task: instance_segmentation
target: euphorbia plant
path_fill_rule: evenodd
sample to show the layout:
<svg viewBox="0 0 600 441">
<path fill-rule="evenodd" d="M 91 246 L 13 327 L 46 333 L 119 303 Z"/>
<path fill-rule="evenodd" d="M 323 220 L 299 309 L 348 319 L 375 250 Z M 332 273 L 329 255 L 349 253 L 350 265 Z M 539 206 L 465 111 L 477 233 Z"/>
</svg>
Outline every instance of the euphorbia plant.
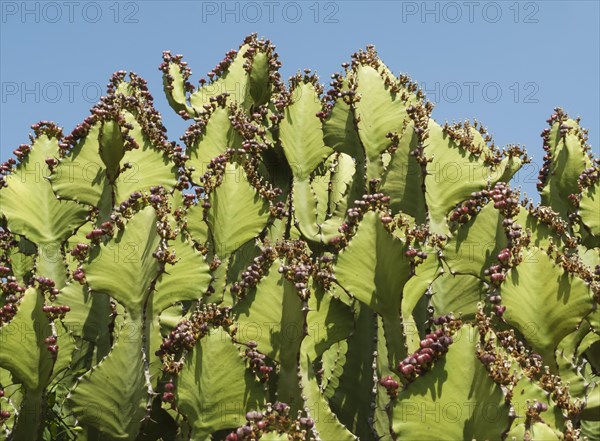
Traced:
<svg viewBox="0 0 600 441">
<path fill-rule="evenodd" d="M 585 131 L 561 109 L 556 109 L 541 136 L 546 154 L 538 185 L 543 203 L 534 205 L 508 183 L 528 157 L 519 145 L 498 150 L 484 127 L 478 122 L 440 125 L 431 118 L 432 106 L 408 76 L 394 76 L 370 46 L 354 54 L 326 89 L 309 69 L 290 78 L 287 86 L 280 80 L 278 56 L 270 42 L 250 36 L 194 87 L 187 63 L 165 51 L 161 66 L 168 103 L 190 124 L 180 145 L 169 140 L 145 82 L 135 74 L 115 73 L 103 98 L 67 137 L 54 122 L 34 124 L 30 145 L 21 145 L 1 167 L 0 218 L 0 418 L 2 439 L 275 440 L 600 439 L 600 395 L 597 385 L 600 366 L 600 259 L 599 160 L 591 154 Z M 448 182 L 443 171 L 450 167 L 465 179 Z"/>
</svg>

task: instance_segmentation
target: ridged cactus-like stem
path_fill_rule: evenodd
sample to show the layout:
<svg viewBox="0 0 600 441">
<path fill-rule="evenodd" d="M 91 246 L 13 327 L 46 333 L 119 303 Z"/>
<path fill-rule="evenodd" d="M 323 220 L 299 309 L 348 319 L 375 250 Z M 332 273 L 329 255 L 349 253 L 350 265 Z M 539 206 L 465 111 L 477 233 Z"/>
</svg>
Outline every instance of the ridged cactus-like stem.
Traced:
<svg viewBox="0 0 600 441">
<path fill-rule="evenodd" d="M 252 34 L 194 86 L 190 67 L 179 54 L 163 53 L 163 84 L 169 105 L 189 123 L 180 144 L 169 140 L 145 81 L 134 73 L 116 72 L 92 113 L 65 136 L 56 124 L 45 121 L 32 126 L 31 143 L 20 146 L 0 168 L 0 439 L 113 440 L 288 440 L 516 439 L 599 439 L 600 272 L 599 161 L 592 153 L 581 123 L 557 107 L 542 135 L 546 156 L 538 185 L 542 203 L 535 205 L 509 184 L 512 176 L 531 159 L 518 144 L 499 149 L 481 121 L 435 122 L 433 106 L 407 74 L 395 75 L 379 58 L 373 45 L 355 53 L 326 86 L 310 68 L 299 72 L 283 84 L 274 45 Z"/>
</svg>

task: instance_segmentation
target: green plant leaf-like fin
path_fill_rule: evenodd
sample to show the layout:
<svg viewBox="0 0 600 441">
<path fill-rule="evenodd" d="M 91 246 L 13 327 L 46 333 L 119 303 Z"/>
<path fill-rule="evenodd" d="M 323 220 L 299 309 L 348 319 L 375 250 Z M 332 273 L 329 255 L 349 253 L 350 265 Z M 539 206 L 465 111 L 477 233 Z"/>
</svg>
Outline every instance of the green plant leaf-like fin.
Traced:
<svg viewBox="0 0 600 441">
<path fill-rule="evenodd" d="M 313 368 L 311 358 L 304 346 L 312 344 L 305 339 L 300 350 L 299 369 L 301 376 L 302 391 L 305 397 L 305 409 L 310 417 L 314 419 L 317 423 L 315 429 L 318 435 L 317 439 L 323 441 L 329 440 L 350 441 L 358 440 L 338 419 L 331 409 L 325 397 L 322 393 L 319 386 L 316 373 Z"/>
<path fill-rule="evenodd" d="M 452 273 L 469 274 L 477 277 L 484 278 L 484 271 L 495 262 L 499 251 L 507 246 L 507 238 L 502 223 L 504 219 L 500 211 L 494 208 L 494 204 L 490 202 L 485 206 L 465 224 L 460 226 L 444 248 L 444 258 Z"/>
<path fill-rule="evenodd" d="M 321 105 L 314 85 L 309 82 L 297 85 L 291 95 L 291 104 L 285 108 L 284 117 L 280 125 L 280 138 L 286 158 L 296 180 L 306 180 L 318 165 L 333 151 L 324 145 L 322 124 L 316 114 L 321 111 Z"/>
<path fill-rule="evenodd" d="M 506 279 L 501 286 L 502 303 L 506 306 L 505 318 L 509 324 L 525 333 L 528 343 L 532 345 L 533 349 L 542 356 L 544 363 L 556 372 L 557 368 L 554 353 L 562 339 L 572 332 L 576 330 L 583 318 L 591 312 L 594 306 L 590 289 L 583 280 L 567 273 L 558 265 L 553 264 L 552 259 L 542 250 L 533 247 L 523 262 L 509 272 Z"/>
<path fill-rule="evenodd" d="M 388 133 L 395 133 L 400 137 L 410 121 L 406 108 L 412 99 L 401 92 L 393 92 L 389 81 L 397 82 L 396 78 L 389 74 L 385 68 L 379 68 L 366 64 L 359 64 L 355 71 L 356 93 L 360 96 L 360 100 L 355 103 L 355 115 L 358 121 L 358 132 L 365 151 L 367 162 L 367 180 L 380 178 L 383 167 L 382 154 L 391 144 L 391 140 L 387 137 Z M 420 187 L 420 173 L 412 173 L 408 178 L 412 177 L 415 188 Z M 404 155 L 409 152 L 399 152 Z M 392 80 L 386 81 L 386 77 Z"/>
<path fill-rule="evenodd" d="M 174 265 L 167 265 L 164 272 L 158 278 L 154 287 L 155 291 L 153 295 L 153 314 L 159 314 L 168 307 L 177 302 L 187 300 L 198 300 L 205 294 L 211 280 L 208 263 L 204 257 L 192 247 L 188 240 L 183 235 L 179 235 L 171 244 L 178 260 Z"/>
<path fill-rule="evenodd" d="M 0 327 L 0 367 L 10 370 L 16 378 L 20 382 L 28 389 L 33 390 L 43 387 L 48 380 L 53 364 L 52 359 L 43 342 L 44 338 L 51 334 L 50 325 L 46 315 L 42 312 L 43 298 L 36 289 L 30 288 L 25 293 L 16 315 L 10 322 Z"/>
<path fill-rule="evenodd" d="M 267 274 L 263 277 L 257 286 L 255 291 L 250 293 L 236 305 L 234 311 L 238 316 L 236 337 L 241 344 L 249 340 L 256 341 L 258 350 L 279 363 L 278 379 L 279 383 L 278 399 L 292 406 L 298 407 L 297 401 L 300 394 L 297 388 L 297 359 L 304 332 L 304 314 L 302 310 L 302 302 L 293 284 L 277 272 L 282 263 L 278 258 L 270 267 Z"/>
<path fill-rule="evenodd" d="M 98 122 L 90 128 L 88 135 L 78 142 L 76 146 L 72 148 L 68 155 L 61 161 L 50 178 L 54 191 L 63 198 L 94 206 L 112 206 L 112 192 L 108 180 L 106 168 L 99 155 L 100 145 L 100 135 L 102 124 Z"/>
<path fill-rule="evenodd" d="M 79 125 L 70 136 L 66 147 L 71 146 L 60 160 L 50 178 L 53 190 L 62 198 L 76 201 L 99 208 L 102 217 L 106 217 L 135 191 L 146 191 L 155 186 L 161 186 L 171 191 L 177 183 L 178 171 L 173 156 L 172 147 L 164 137 L 162 122 L 151 101 L 144 92 L 143 80 L 130 73 L 131 81 L 126 83 L 123 76 L 114 78 L 108 94 L 92 110 L 92 115 Z M 105 112 L 107 106 L 113 109 L 111 113 Z"/>
<path fill-rule="evenodd" d="M 569 198 L 570 195 L 579 193 L 578 180 L 581 173 L 592 164 L 586 152 L 586 147 L 582 130 L 577 121 L 570 119 L 560 111 L 559 119 L 552 122 L 544 137 L 544 142 L 547 154 L 543 169 L 542 184 L 539 188 L 542 204 L 550 207 L 561 215 L 566 220 L 570 212 L 575 211 Z"/>
<path fill-rule="evenodd" d="M 61 244 L 80 226 L 86 221 L 87 210 L 81 205 L 74 202 L 57 199 L 47 178 L 51 174 L 45 159 L 58 157 L 58 139 L 43 134 L 34 140 L 30 152 L 16 168 L 14 172 L 5 178 L 7 186 L 0 190 L 0 213 L 6 217 L 8 227 L 12 233 L 23 235 L 39 246 L 47 244 Z"/>
<path fill-rule="evenodd" d="M 355 329 L 351 336 L 346 340 L 348 346 L 345 356 L 345 361 L 340 367 L 339 384 L 330 398 L 331 407 L 338 418 L 350 431 L 361 439 L 368 439 L 374 435 L 369 422 L 373 417 L 374 413 L 371 404 L 372 392 L 375 385 L 373 373 L 373 355 L 376 350 L 377 330 L 377 316 L 367 305 L 358 304 L 359 310 L 356 319 Z"/>
<path fill-rule="evenodd" d="M 507 439 L 518 441 L 536 440 L 553 441 L 558 441 L 563 438 L 545 424 L 540 422 L 536 422 L 528 428 L 525 423 L 516 426 L 508 432 Z"/>
<path fill-rule="evenodd" d="M 350 241 L 347 247 L 339 254 L 334 270 L 338 283 L 346 291 L 360 301 L 367 305 L 383 317 L 389 344 L 394 345 L 389 350 L 395 364 L 406 356 L 406 351 L 402 335 L 403 331 L 400 311 L 403 289 L 411 274 L 410 262 L 406 255 L 407 245 L 387 232 L 377 212 L 369 211 L 364 216 L 355 235 Z"/>
<path fill-rule="evenodd" d="M 594 236 L 600 237 L 600 209 L 597 208 L 600 206 L 600 179 L 598 179 L 596 183 L 584 190 L 581 196 L 581 199 L 579 203 L 579 214 L 583 222 Z"/>
<path fill-rule="evenodd" d="M 80 378 L 75 388 L 70 394 L 69 403 L 78 420 L 97 429 L 108 439 L 130 439 L 138 433 L 141 422 L 146 412 L 145 406 L 147 402 L 148 388 L 146 380 L 139 323 L 127 321 L 123 327 L 128 330 L 121 334 L 109 355 L 94 368 Z M 122 374 L 129 371 L 129 375 Z"/>
<path fill-rule="evenodd" d="M 222 328 L 218 328 L 200 340 L 194 349 L 187 357 L 184 367 L 179 375 L 177 401 L 179 407 L 192 426 L 192 439 L 204 439 L 215 431 L 237 427 L 245 423 L 245 412 L 263 407 L 265 403 L 264 394 L 260 385 L 246 367 L 241 355 L 229 336 Z"/>
<path fill-rule="evenodd" d="M 222 260 L 227 257 L 249 240 L 257 236 L 266 227 L 269 216 L 269 205 L 249 183 L 243 168 L 235 164 L 228 163 L 226 167 L 222 182 L 210 195 L 211 208 L 208 214 L 207 221 L 213 236 L 216 252 Z"/>
<path fill-rule="evenodd" d="M 392 156 L 386 172 L 383 177 L 380 190 L 391 197 L 390 208 L 393 213 L 402 212 L 411 216 L 419 223 L 424 223 L 426 219 L 426 214 L 425 195 L 422 190 L 421 185 L 422 174 L 421 165 L 416 161 L 415 157 L 412 153 L 418 146 L 419 138 L 416 133 L 414 127 L 409 126 L 402 133 L 397 147 Z"/>
<path fill-rule="evenodd" d="M 197 90 L 188 82 L 191 72 L 180 55 L 173 56 L 168 51 L 163 53 L 164 63 L 160 66 L 163 73 L 163 84 L 168 101 L 172 108 L 186 119 L 197 116 L 203 112 L 204 106 L 220 95 L 227 94 L 228 100 L 237 104 L 247 110 L 266 104 L 271 94 L 274 84 L 279 82 L 277 55 L 269 41 L 258 39 L 254 33 L 247 38 L 237 51 L 229 51 L 225 58 L 209 76 L 211 81 L 202 80 Z"/>
<path fill-rule="evenodd" d="M 237 149 L 241 148 L 242 142 L 242 137 L 234 127 L 230 119 L 231 115 L 231 107 L 223 105 L 218 105 L 203 118 L 208 118 L 207 122 L 203 122 L 203 128 L 196 128 L 193 126 L 188 130 L 202 130 L 202 135 L 190 137 L 188 142 L 192 145 L 187 145 L 186 154 L 190 157 L 185 166 L 196 168 L 192 175 L 194 182 L 200 184 L 202 176 L 207 172 L 210 161 L 216 157 L 224 153 L 228 148 Z"/>
<path fill-rule="evenodd" d="M 133 320 L 140 318 L 143 306 L 149 294 L 150 285 L 158 273 L 159 269 L 159 263 L 153 256 L 161 240 L 156 230 L 157 217 L 155 210 L 151 207 L 146 207 L 132 218 L 127 224 L 127 228 L 118 231 L 115 237 L 111 242 L 101 245 L 98 255 L 83 266 L 89 286 L 95 291 L 108 293 L 126 308 Z"/>
<path fill-rule="evenodd" d="M 430 227 L 433 233 L 444 234 L 449 233 L 446 217 L 451 210 L 459 203 L 469 198 L 471 193 L 481 191 L 489 184 L 493 186 L 498 181 L 508 181 L 519 168 L 521 163 L 520 159 L 506 158 L 500 163 L 496 163 L 492 158 L 494 153 L 482 136 L 474 127 L 466 126 L 455 129 L 441 126 L 431 119 L 428 126 L 428 136 L 424 144 L 425 155 L 432 160 L 427 166 L 427 175 L 425 179 L 426 191 L 426 200 L 429 211 Z M 510 168 L 506 166 L 512 164 Z"/>
<path fill-rule="evenodd" d="M 20 303 L 17 313 L 8 324 L 3 324 L 0 328 L 0 367 L 6 369 L 12 373 L 14 382 L 22 383 L 23 400 L 18 404 L 19 417 L 17 420 L 12 439 L 16 441 L 28 441 L 33 438 L 39 437 L 43 427 L 43 418 L 40 409 L 44 402 L 44 393 L 49 381 L 55 363 L 44 343 L 44 339 L 51 335 L 51 328 L 47 317 L 42 310 L 43 302 L 43 297 L 35 288 L 29 288 L 25 293 Z"/>
<path fill-rule="evenodd" d="M 101 341 L 108 343 L 110 320 L 111 313 L 110 298 L 106 294 L 88 291 L 87 286 L 72 282 L 63 288 L 60 293 L 58 302 L 61 302 L 70 306 L 71 310 L 62 321 L 69 330 L 75 335 L 83 338 L 88 341 L 97 342 Z"/>
<path fill-rule="evenodd" d="M 447 354 L 435 364 L 431 370 L 418 378 L 399 394 L 397 401 L 393 405 L 393 430 L 400 439 L 420 440 L 499 439 L 509 426 L 508 407 L 504 402 L 504 396 L 500 387 L 489 377 L 486 369 L 476 356 L 476 345 L 479 339 L 478 330 L 466 324 L 456 334 Z M 451 375 L 459 370 L 462 375 Z"/>
</svg>

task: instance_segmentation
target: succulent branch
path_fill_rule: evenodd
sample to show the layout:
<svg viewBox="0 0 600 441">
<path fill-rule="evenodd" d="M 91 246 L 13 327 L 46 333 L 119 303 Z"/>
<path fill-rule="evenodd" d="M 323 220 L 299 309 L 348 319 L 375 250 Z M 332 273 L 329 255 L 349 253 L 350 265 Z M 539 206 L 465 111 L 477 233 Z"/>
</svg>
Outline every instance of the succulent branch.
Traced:
<svg viewBox="0 0 600 441">
<path fill-rule="evenodd" d="M 161 68 L 167 101 L 189 124 L 180 145 L 169 140 L 145 81 L 134 73 L 115 72 L 105 95 L 70 135 L 48 120 L 32 125 L 31 143 L 19 146 L 0 168 L 0 440 L 240 440 L 599 439 L 600 354 L 600 165 L 579 122 L 557 107 L 541 137 L 546 154 L 538 185 L 542 203 L 535 205 L 509 184 L 512 177 L 530 158 L 521 146 L 496 147 L 488 129 L 478 121 L 436 123 L 433 107 L 408 75 L 394 75 L 370 45 L 354 54 L 326 87 L 309 68 L 282 82 L 278 55 L 270 41 L 251 35 L 194 86 L 190 69 L 182 56 L 164 52 Z"/>
</svg>

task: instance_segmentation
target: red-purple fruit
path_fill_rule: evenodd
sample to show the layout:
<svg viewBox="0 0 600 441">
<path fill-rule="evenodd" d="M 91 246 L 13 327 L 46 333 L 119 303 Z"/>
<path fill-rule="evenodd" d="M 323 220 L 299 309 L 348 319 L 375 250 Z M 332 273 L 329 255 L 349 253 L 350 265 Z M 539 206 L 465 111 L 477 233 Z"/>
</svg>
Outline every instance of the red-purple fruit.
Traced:
<svg viewBox="0 0 600 441">
<path fill-rule="evenodd" d="M 311 418 L 306 418 L 302 417 L 299 421 L 301 425 L 303 425 L 308 428 L 312 428 L 314 425 L 314 420 Z"/>
<path fill-rule="evenodd" d="M 410 249 L 405 252 L 406 256 L 410 258 L 415 258 L 413 257 L 417 256 L 418 251 L 415 249 Z"/>
<path fill-rule="evenodd" d="M 408 377 L 412 374 L 415 370 L 414 366 L 410 364 L 406 365 L 401 366 L 401 370 L 402 374 Z"/>
<path fill-rule="evenodd" d="M 399 383 L 396 381 L 390 376 L 386 376 L 381 379 L 379 383 L 384 387 L 389 390 L 394 391 L 399 387 Z"/>
<path fill-rule="evenodd" d="M 506 310 L 506 306 L 500 305 L 494 305 L 492 309 L 493 309 L 494 314 L 499 317 L 503 317 L 502 316 Z"/>
<path fill-rule="evenodd" d="M 425 338 L 425 339 L 420 341 L 420 347 L 423 348 L 430 347 L 434 342 L 435 341 L 431 338 Z"/>
<path fill-rule="evenodd" d="M 503 262 L 504 263 L 508 262 L 508 261 L 510 257 L 510 250 L 506 248 L 502 250 L 501 250 L 497 257 L 499 261 Z"/>
<path fill-rule="evenodd" d="M 502 273 L 495 273 L 490 275 L 492 282 L 496 283 L 500 283 L 505 280 L 505 275 Z"/>
<path fill-rule="evenodd" d="M 428 354 L 421 354 L 417 356 L 417 361 L 419 365 L 424 366 L 428 364 L 432 361 L 432 357 Z"/>
</svg>

